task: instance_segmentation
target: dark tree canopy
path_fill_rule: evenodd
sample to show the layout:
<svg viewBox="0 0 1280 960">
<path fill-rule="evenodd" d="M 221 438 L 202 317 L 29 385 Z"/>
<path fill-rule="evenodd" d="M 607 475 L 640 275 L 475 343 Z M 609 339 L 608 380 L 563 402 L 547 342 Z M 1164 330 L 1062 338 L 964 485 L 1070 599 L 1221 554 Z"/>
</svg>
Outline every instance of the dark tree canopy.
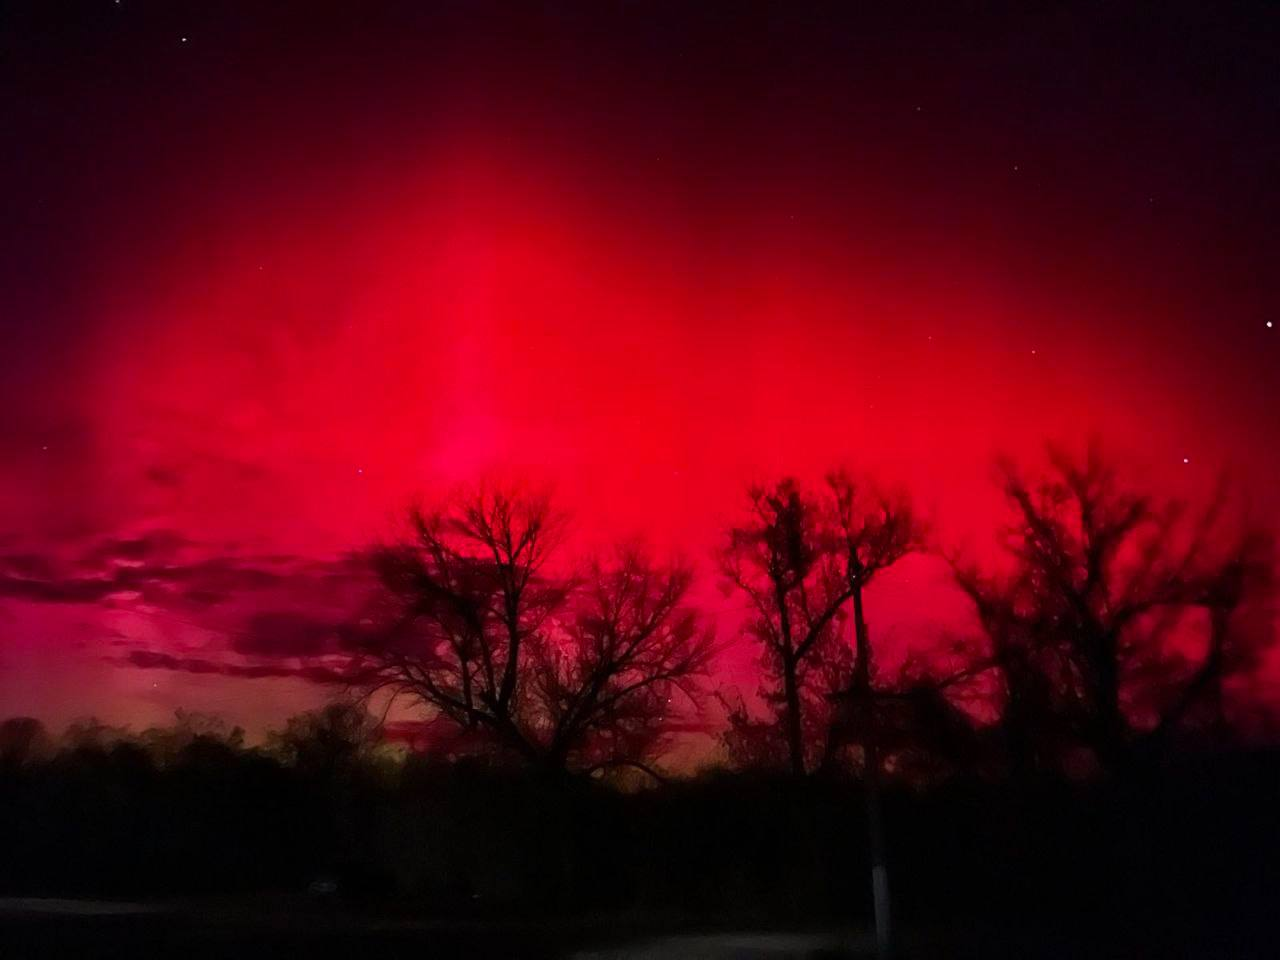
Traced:
<svg viewBox="0 0 1280 960">
<path fill-rule="evenodd" d="M 1271 538 L 1263 531 L 1227 517 L 1225 490 L 1198 514 L 1181 503 L 1127 489 L 1115 467 L 1094 448 L 1079 460 L 1055 450 L 1047 476 L 1030 480 L 1010 465 L 1003 468 L 1004 489 L 1013 517 L 1004 537 L 1009 569 L 985 574 L 972 565 L 956 564 L 958 582 L 971 598 L 990 643 L 991 662 L 1000 678 L 1004 702 L 999 715 L 1011 761 L 1019 768 L 1059 765 L 1076 746 L 1083 746 L 1104 769 L 1124 764 L 1137 746 L 1155 744 L 1194 725 L 1222 736 L 1229 728 L 1232 685 L 1255 669 L 1272 636 L 1256 608 L 1269 594 L 1274 559 Z"/>
<path fill-rule="evenodd" d="M 358 680 L 369 689 L 386 689 L 424 705 L 460 747 L 493 749 L 545 768 L 589 772 L 625 765 L 648 766 L 662 745 L 676 708 L 698 700 L 699 680 L 711 666 L 712 638 L 685 600 L 692 578 L 686 565 L 658 563 L 640 547 L 621 548 L 607 560 L 589 560 L 577 574 L 559 554 L 566 522 L 546 496 L 518 490 L 482 487 L 460 494 L 436 510 L 412 510 L 408 537 L 372 552 L 381 587 L 377 607 L 353 640 L 359 656 Z"/>
<path fill-rule="evenodd" d="M 404 537 L 370 551 L 379 586 L 368 614 L 348 635 L 352 679 L 362 688 L 418 705 L 436 750 L 514 759 L 541 769 L 584 774 L 635 768 L 659 776 L 658 761 L 709 695 L 725 706 L 721 741 L 735 764 L 805 774 L 825 772 L 931 781 L 958 771 L 1072 772 L 1123 767 L 1131 758 L 1191 741 L 1220 742 L 1256 729 L 1268 718 L 1259 684 L 1273 643 L 1273 543 L 1266 531 L 1233 514 L 1225 488 L 1202 510 L 1137 491 L 1095 449 L 1079 459 L 1055 452 L 1042 476 L 1004 466 L 1001 477 L 1012 520 L 1002 532 L 1004 560 L 986 569 L 950 556 L 957 583 L 973 604 L 983 636 L 911 645 L 911 655 L 876 649 L 867 591 L 881 573 L 924 544 L 924 530 L 908 498 L 838 472 L 813 488 L 788 477 L 749 490 L 743 519 L 729 530 L 718 560 L 726 590 L 743 601 L 742 637 L 760 652 L 762 715 L 714 683 L 713 633 L 689 599 L 694 570 L 684 562 L 660 562 L 641 546 L 627 545 L 585 560 L 566 551 L 566 521 L 544 494 L 514 488 L 478 487 L 409 514 Z"/>
<path fill-rule="evenodd" d="M 777 761 L 780 751 L 772 736 L 781 732 L 788 767 L 798 775 L 827 763 L 840 744 L 835 737 L 836 695 L 870 683 L 873 657 L 863 614 L 863 591 L 873 578 L 916 546 L 920 532 L 908 499 L 878 493 L 844 473 L 833 473 L 821 489 L 809 491 L 791 477 L 749 490 L 747 520 L 729 531 L 720 567 L 731 588 L 747 600 L 747 633 L 762 647 L 763 695 L 776 714 L 772 725 L 752 722 L 740 704 L 731 705 L 728 744 L 733 754 Z M 850 617 L 855 625 L 852 645 L 845 636 Z"/>
</svg>

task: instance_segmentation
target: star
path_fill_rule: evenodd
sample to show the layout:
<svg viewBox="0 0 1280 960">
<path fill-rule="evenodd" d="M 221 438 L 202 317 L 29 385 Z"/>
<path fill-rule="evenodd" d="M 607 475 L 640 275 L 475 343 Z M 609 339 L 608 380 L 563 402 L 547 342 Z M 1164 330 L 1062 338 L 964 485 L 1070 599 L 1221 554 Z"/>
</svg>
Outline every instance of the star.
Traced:
<svg viewBox="0 0 1280 960">
<path fill-rule="evenodd" d="M 1189 464 L 1190 461 L 1188 457 L 1183 457 L 1182 460 L 1183 464 Z"/>
<path fill-rule="evenodd" d="M 1268 320 L 1265 323 L 1266 328 L 1270 329 L 1273 328 L 1273 321 Z"/>
</svg>

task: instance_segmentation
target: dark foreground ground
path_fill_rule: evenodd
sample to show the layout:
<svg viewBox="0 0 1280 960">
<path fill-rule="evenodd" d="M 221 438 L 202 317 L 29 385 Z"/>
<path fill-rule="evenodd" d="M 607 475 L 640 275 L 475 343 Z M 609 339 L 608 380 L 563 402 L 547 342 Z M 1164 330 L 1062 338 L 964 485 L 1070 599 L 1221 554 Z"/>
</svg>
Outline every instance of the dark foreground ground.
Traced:
<svg viewBox="0 0 1280 960">
<path fill-rule="evenodd" d="M 310 904 L 156 904 L 72 900 L 0 899 L 0 957 L 161 958 L 375 957 L 379 960 L 452 958 L 563 958 L 567 960 L 771 960 L 874 956 L 870 938 L 860 930 L 752 930 L 748 924 L 694 929 L 675 919 L 600 918 L 573 922 L 428 921 L 355 915 Z M 1234 918 L 1213 930 L 1192 928 L 1173 919 L 1104 925 L 1095 918 L 1075 916 L 1052 928 L 952 924 L 945 928 L 904 931 L 899 954 L 908 960 L 1035 958 L 1260 958 L 1277 956 L 1280 943 L 1264 932 L 1264 917 Z"/>
<path fill-rule="evenodd" d="M 391 777 L 376 767 L 319 774 L 281 764 L 270 757 L 199 739 L 177 759 L 161 763 L 137 745 L 71 750 L 0 777 L 0 898 L 0 959 L 35 957 L 274 957 L 479 958 L 733 958 L 867 956 L 870 916 L 864 797 L 856 783 L 720 773 L 632 793 L 463 765 L 408 762 Z M 1100 781 L 1028 780 L 1015 783 L 958 777 L 926 790 L 897 788 L 883 798 L 894 904 L 904 960 L 971 957 L 986 960 L 1280 957 L 1273 933 L 1280 900 L 1280 835 L 1276 821 L 1280 751 L 1187 756 Z"/>
</svg>

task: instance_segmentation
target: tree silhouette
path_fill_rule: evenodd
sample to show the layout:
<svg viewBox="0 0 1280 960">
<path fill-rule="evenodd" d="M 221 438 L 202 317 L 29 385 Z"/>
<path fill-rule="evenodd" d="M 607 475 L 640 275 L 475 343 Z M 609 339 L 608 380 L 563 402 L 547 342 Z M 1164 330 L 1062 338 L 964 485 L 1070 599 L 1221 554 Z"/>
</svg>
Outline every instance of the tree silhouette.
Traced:
<svg viewBox="0 0 1280 960">
<path fill-rule="evenodd" d="M 838 722 L 828 736 L 828 749 L 850 735 L 862 743 L 864 777 L 867 790 L 867 818 L 876 936 L 879 957 L 888 957 L 892 948 L 888 877 L 880 791 L 882 747 L 876 691 L 874 685 L 874 654 L 865 612 L 865 589 L 876 575 L 899 560 L 919 543 L 919 531 L 910 502 L 903 496 L 869 495 L 846 474 L 834 474 L 829 480 L 840 539 L 837 546 L 844 558 L 844 566 L 852 604 L 855 641 L 852 677 L 837 716 Z"/>
<path fill-rule="evenodd" d="M 1267 708 L 1274 638 L 1274 546 L 1267 532 L 1237 517 L 1224 491 L 1200 511 L 1140 494 L 1093 450 L 1082 462 L 1056 454 L 1042 478 L 1004 471 L 1011 516 L 1003 565 L 952 563 L 984 630 L 901 658 L 886 656 L 868 587 L 923 538 L 909 501 L 836 474 L 814 489 L 786 479 L 751 491 L 749 516 L 729 534 L 720 562 L 750 611 L 739 639 L 760 645 L 767 716 L 731 701 L 726 740 L 741 768 L 688 775 L 660 766 L 714 668 L 712 634 L 691 602 L 692 569 L 630 545 L 581 561 L 566 550 L 565 522 L 543 495 L 483 487 L 410 514 L 403 538 L 369 552 L 378 587 L 361 621 L 343 633 L 353 682 L 415 703 L 425 722 L 370 714 L 368 699 L 344 700 L 292 718 L 260 747 L 216 716 L 179 711 L 170 724 L 135 732 L 84 719 L 53 739 L 30 717 L 0 722 L 0 892 L 13 896 L 191 895 L 297 889 L 370 906 L 383 895 L 429 902 L 445 916 L 527 916 L 536 911 L 692 910 L 690 920 L 745 910 L 754 917 L 821 922 L 859 908 L 868 867 L 879 953 L 891 954 L 888 857 L 907 917 L 1027 918 L 1087 915 L 1105 897 L 1123 917 L 1197 911 L 1216 934 L 1273 899 L 1275 742 L 1246 738 Z M 650 792 L 585 788 L 581 778 L 607 775 L 614 787 L 638 770 L 664 781 Z M 782 783 L 741 767 L 777 765 L 807 775 Z M 429 744 L 422 753 L 383 746 L 389 730 Z M 1096 777 L 1132 762 L 1133 776 Z"/>
<path fill-rule="evenodd" d="M 534 648 L 530 695 L 536 702 L 535 716 L 546 725 L 539 738 L 546 746 L 547 760 L 556 767 L 568 765 L 590 771 L 628 765 L 651 769 L 647 762 L 662 750 L 670 724 L 680 705 L 675 698 L 697 706 L 702 698 L 698 680 L 712 663 L 713 634 L 701 626 L 697 613 L 684 602 L 692 581 L 692 570 L 682 565 L 659 567 L 637 546 L 620 549 L 610 565 L 593 560 L 576 597 L 576 608 L 561 636 L 539 635 Z"/>
<path fill-rule="evenodd" d="M 457 495 L 440 509 L 428 511 L 416 506 L 409 512 L 409 534 L 403 541 L 373 549 L 371 559 L 382 589 L 368 629 L 355 632 L 354 640 L 362 657 L 357 676 L 369 688 L 384 687 L 416 699 L 461 730 L 534 761 L 539 760 L 532 732 L 521 726 L 522 661 L 527 659 L 526 643 L 564 603 L 571 585 L 547 574 L 546 565 L 563 529 L 563 519 L 553 512 L 547 497 L 499 489 L 480 488 Z"/>
<path fill-rule="evenodd" d="M 346 776 L 372 760 L 382 739 L 377 719 L 368 712 L 363 704 L 346 700 L 335 700 L 316 710 L 296 714 L 288 718 L 284 729 L 270 732 L 266 744 L 270 753 L 305 776 L 327 781 Z"/>
<path fill-rule="evenodd" d="M 13 717 L 0 721 L 0 775 L 11 774 L 48 757 L 52 751 L 53 741 L 43 723 L 34 717 Z"/>
<path fill-rule="evenodd" d="M 808 492 L 791 477 L 749 490 L 748 521 L 730 530 L 720 565 L 728 583 L 748 600 L 748 633 L 764 648 L 765 698 L 776 710 L 776 727 L 783 732 L 790 771 L 800 776 L 829 759 L 832 749 L 833 694 L 869 688 L 873 656 L 864 614 L 864 589 L 878 573 L 913 547 L 918 534 L 907 499 L 870 494 L 845 473 L 834 473 L 820 491 Z M 731 709 L 730 747 L 759 751 L 760 729 L 753 726 L 742 709 Z M 840 633 L 851 602 L 856 631 L 852 651 Z"/>
<path fill-rule="evenodd" d="M 854 655 L 852 675 L 842 697 L 851 708 L 841 711 L 838 727 L 828 739 L 828 753 L 852 740 L 862 742 L 865 767 L 869 776 L 878 776 L 875 711 L 876 687 L 875 657 L 865 610 L 865 591 L 876 575 L 896 562 L 920 544 L 921 530 L 910 501 L 902 493 L 895 497 L 867 492 L 845 474 L 835 474 L 829 481 L 836 513 L 836 526 L 841 538 L 838 546 L 844 557 L 853 617 Z M 911 687 L 917 690 L 923 689 L 923 675 L 911 678 Z"/>
<path fill-rule="evenodd" d="M 382 587 L 379 604 L 352 640 L 358 657 L 354 675 L 365 688 L 410 696 L 453 730 L 461 747 L 497 748 L 545 769 L 590 772 L 627 764 L 647 767 L 674 710 L 676 693 L 696 697 L 697 680 L 708 668 L 712 642 L 684 601 L 692 578 L 686 566 L 661 566 L 638 548 L 620 550 L 610 562 L 591 562 L 582 576 L 570 576 L 556 555 L 565 523 L 546 496 L 509 489 L 479 488 L 459 495 L 437 511 L 411 510 L 409 538 L 373 551 L 373 563 Z"/>
<path fill-rule="evenodd" d="M 1163 741 L 1207 705 L 1221 731 L 1225 690 L 1232 678 L 1256 667 L 1262 648 L 1272 640 L 1268 630 L 1246 629 L 1242 611 L 1270 588 L 1271 539 L 1265 532 L 1246 526 L 1233 532 L 1227 521 L 1223 491 L 1198 515 L 1181 504 L 1126 490 L 1116 470 L 1094 447 L 1081 462 L 1059 451 L 1051 451 L 1049 475 L 1031 482 L 1010 465 L 1003 466 L 1004 490 L 1014 517 L 1005 538 L 1011 569 L 999 574 L 982 574 L 973 565 L 956 564 L 957 580 L 970 597 L 991 643 L 991 659 L 1000 676 L 1005 697 L 1001 718 L 1014 767 L 1022 770 L 1059 762 L 1074 743 L 1084 745 L 1102 768 L 1122 767 L 1137 746 Z"/>
</svg>

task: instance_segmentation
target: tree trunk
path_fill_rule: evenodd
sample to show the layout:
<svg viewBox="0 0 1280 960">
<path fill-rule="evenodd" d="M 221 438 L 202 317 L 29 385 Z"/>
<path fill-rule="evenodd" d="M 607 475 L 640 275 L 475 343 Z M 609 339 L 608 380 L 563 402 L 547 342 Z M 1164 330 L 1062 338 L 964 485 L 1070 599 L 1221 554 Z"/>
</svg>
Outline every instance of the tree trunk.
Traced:
<svg viewBox="0 0 1280 960">
<path fill-rule="evenodd" d="M 856 660 L 853 682 L 854 705 L 860 716 L 864 749 L 864 772 L 869 853 L 871 862 L 871 873 L 877 956 L 885 960 L 892 954 L 892 935 L 889 885 L 888 881 L 880 785 L 880 756 L 877 742 L 871 677 L 872 657 L 868 626 L 865 620 L 861 584 L 857 584 L 853 595 Z"/>
<path fill-rule="evenodd" d="M 1116 642 L 1113 637 L 1102 636 L 1095 643 L 1095 737 L 1094 745 L 1096 758 L 1104 768 L 1113 772 L 1122 767 L 1127 759 L 1127 724 L 1120 701 L 1120 667 L 1116 652 Z"/>
<path fill-rule="evenodd" d="M 867 771 L 866 776 L 868 832 L 877 956 L 882 960 L 888 960 L 892 952 L 892 933 L 890 909 L 890 893 L 888 880 L 880 785 L 880 756 L 874 738 L 868 737 L 865 751 Z"/>
<path fill-rule="evenodd" d="M 797 776 L 803 776 L 806 772 L 804 752 L 802 715 L 796 665 L 792 657 L 786 656 L 783 660 L 784 691 L 786 704 L 786 730 L 792 773 Z"/>
</svg>

